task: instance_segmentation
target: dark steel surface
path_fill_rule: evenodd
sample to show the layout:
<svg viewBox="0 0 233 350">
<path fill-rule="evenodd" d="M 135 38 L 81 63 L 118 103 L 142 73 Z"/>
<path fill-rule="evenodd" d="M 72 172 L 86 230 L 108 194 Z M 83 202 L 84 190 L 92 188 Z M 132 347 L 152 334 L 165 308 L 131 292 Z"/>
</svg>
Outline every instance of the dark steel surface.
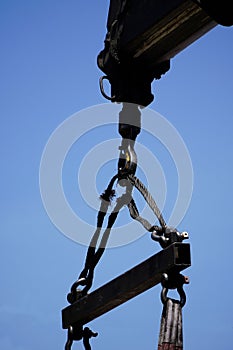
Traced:
<svg viewBox="0 0 233 350">
<path fill-rule="evenodd" d="M 162 1 L 163 5 L 158 6 L 157 1 L 147 1 L 151 6 L 144 5 L 140 12 L 136 10 L 135 3 L 133 12 L 128 15 L 124 22 L 124 30 L 121 39 L 120 46 L 125 55 L 132 57 L 137 60 L 145 62 L 153 67 L 157 63 L 162 61 L 171 59 L 177 54 L 202 36 L 217 25 L 217 22 L 204 11 L 201 7 L 190 0 Z M 167 5 L 163 6 L 165 2 Z"/>
<path fill-rule="evenodd" d="M 161 319 L 159 339 L 158 346 L 158 350 L 183 350 L 183 340 L 182 317 L 182 309 L 180 303 L 172 299 L 168 299 L 165 305 L 164 305 Z"/>
<path fill-rule="evenodd" d="M 174 243 L 123 274 L 111 281 L 62 310 L 62 327 L 65 329 L 74 323 L 77 324 L 83 325 L 89 322 L 116 307 L 154 286 L 161 282 L 163 273 L 176 273 L 185 269 L 191 265 L 190 249 L 190 245 L 185 243 Z"/>
</svg>

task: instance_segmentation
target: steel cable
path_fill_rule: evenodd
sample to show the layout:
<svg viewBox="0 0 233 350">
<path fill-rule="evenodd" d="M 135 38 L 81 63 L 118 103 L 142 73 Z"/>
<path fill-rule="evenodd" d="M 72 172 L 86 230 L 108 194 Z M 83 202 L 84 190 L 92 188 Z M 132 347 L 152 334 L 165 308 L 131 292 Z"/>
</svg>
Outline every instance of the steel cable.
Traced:
<svg viewBox="0 0 233 350">
<path fill-rule="evenodd" d="M 159 222 L 161 226 L 165 231 L 166 227 L 166 223 L 163 217 L 161 212 L 152 196 L 145 186 L 137 177 L 133 175 L 129 175 L 128 178 L 132 185 L 135 186 L 142 195 L 146 201 L 147 203 L 154 213 L 159 221 Z"/>
</svg>

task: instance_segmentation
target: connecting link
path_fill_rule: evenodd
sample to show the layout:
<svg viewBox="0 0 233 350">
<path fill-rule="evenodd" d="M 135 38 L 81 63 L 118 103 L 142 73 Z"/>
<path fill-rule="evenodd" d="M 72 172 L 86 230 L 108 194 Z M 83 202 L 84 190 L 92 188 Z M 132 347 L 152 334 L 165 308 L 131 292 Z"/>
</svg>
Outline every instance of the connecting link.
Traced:
<svg viewBox="0 0 233 350">
<path fill-rule="evenodd" d="M 165 273 L 162 276 L 162 282 L 161 280 L 162 287 L 161 296 L 161 300 L 163 304 L 166 304 L 167 300 L 168 300 L 167 295 L 169 289 L 177 289 L 178 295 L 179 293 L 180 298 L 179 302 L 181 307 L 185 306 L 186 300 L 186 295 L 183 288 L 183 285 L 189 283 L 189 279 L 188 276 L 184 276 L 181 274 L 177 273 L 170 275 L 169 275 Z"/>
<path fill-rule="evenodd" d="M 74 340 L 75 341 L 79 341 L 83 339 L 83 343 L 85 350 L 91 350 L 90 342 L 89 342 L 91 337 L 95 337 L 99 334 L 98 333 L 91 331 L 88 327 L 82 328 L 84 327 L 78 324 L 73 324 L 75 325 L 71 325 L 68 329 L 68 336 L 67 341 L 65 345 L 65 350 L 71 350 L 71 348 Z"/>
<path fill-rule="evenodd" d="M 71 304 L 72 304 L 79 299 L 85 295 L 85 287 L 83 290 L 79 289 L 76 289 L 80 286 L 87 286 L 87 279 L 85 278 L 81 278 L 74 282 L 71 288 L 70 294 L 69 292 L 67 295 L 67 301 Z"/>
<path fill-rule="evenodd" d="M 135 141 L 137 137 L 141 130 L 141 112 L 139 106 L 140 105 L 129 103 L 124 102 L 122 105 L 122 109 L 119 114 L 119 126 L 118 130 L 123 139 L 129 139 L 133 141 Z"/>
<path fill-rule="evenodd" d="M 151 230 L 152 231 L 151 236 L 151 238 L 155 241 L 159 242 L 162 248 L 165 248 L 171 244 L 177 242 L 181 242 L 184 240 L 189 238 L 189 236 L 187 232 L 179 232 L 174 228 L 170 227 L 166 227 L 165 231 L 164 229 L 157 226 L 153 226 Z"/>
</svg>

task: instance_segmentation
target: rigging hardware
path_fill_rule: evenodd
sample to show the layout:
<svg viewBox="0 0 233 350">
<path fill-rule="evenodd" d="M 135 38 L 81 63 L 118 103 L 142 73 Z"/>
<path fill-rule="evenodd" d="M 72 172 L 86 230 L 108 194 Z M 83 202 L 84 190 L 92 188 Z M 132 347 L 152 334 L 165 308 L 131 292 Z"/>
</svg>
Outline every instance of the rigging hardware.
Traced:
<svg viewBox="0 0 233 350">
<path fill-rule="evenodd" d="M 83 329 L 83 326 L 81 326 L 78 324 L 74 324 L 71 326 L 69 326 L 68 330 L 68 334 L 67 341 L 65 345 L 65 350 L 71 350 L 71 348 L 74 340 L 75 341 L 83 340 L 84 349 L 87 350 L 91 350 L 90 342 L 90 338 L 92 337 L 96 337 L 98 334 L 97 332 L 93 332 L 90 328 L 86 327 Z"/>
<path fill-rule="evenodd" d="M 168 227 L 161 212 L 152 196 L 145 186 L 135 175 L 137 167 L 137 156 L 134 148 L 136 139 L 141 129 L 141 117 L 140 106 L 127 103 L 123 103 L 123 108 L 119 115 L 119 132 L 122 138 L 118 163 L 118 173 L 112 177 L 106 189 L 100 197 L 101 202 L 99 211 L 97 217 L 97 226 L 89 245 L 86 256 L 84 267 L 77 280 L 73 284 L 67 296 L 68 302 L 76 307 L 77 303 L 85 303 L 85 309 L 90 302 L 88 293 L 93 283 L 95 268 L 104 253 L 113 226 L 121 209 L 127 205 L 129 213 L 132 218 L 142 224 L 145 229 L 151 233 L 151 237 L 154 241 L 158 241 L 162 248 L 167 248 L 171 245 L 177 242 L 181 242 L 189 236 L 185 233 L 179 233 L 176 229 Z M 154 214 L 158 221 L 158 225 L 152 224 L 146 219 L 140 216 L 140 215 L 132 194 L 134 187 L 139 191 Z M 68 328 L 67 350 L 71 347 L 73 340 L 80 340 L 81 328 L 85 323 L 76 321 L 70 324 Z M 112 199 L 115 195 L 115 191 L 113 188 L 115 182 L 125 188 L 125 192 L 120 195 L 116 200 L 115 206 L 108 216 L 107 225 L 101 237 L 101 232 L 106 214 L 107 214 Z M 167 294 L 167 290 L 164 285 L 162 292 L 165 300 Z M 184 301 L 184 290 L 180 287 L 178 290 Z M 168 269 L 166 269 L 160 272 L 160 283 L 162 274 Z M 129 295 L 133 296 L 132 290 Z M 190 255 L 187 255 L 188 260 Z"/>
<path fill-rule="evenodd" d="M 82 297 L 72 304 L 65 307 L 62 311 L 62 325 L 63 329 L 68 329 L 70 325 L 74 324 L 85 325 L 98 317 L 108 312 L 114 308 L 122 304 L 135 297 L 156 285 L 160 284 L 163 279 L 163 274 L 166 273 L 169 277 L 186 269 L 191 266 L 190 244 L 177 242 L 170 245 L 145 260 L 104 285 Z"/>
<path fill-rule="evenodd" d="M 71 290 L 66 299 L 71 303 L 71 309 L 63 310 L 63 327 L 66 329 L 67 317 L 71 323 L 72 318 L 70 312 L 73 314 L 72 310 L 73 306 L 79 310 L 79 315 L 85 319 L 79 320 L 75 319 L 74 325 L 82 325 L 91 320 L 89 317 L 95 317 L 95 312 L 99 315 L 99 311 L 94 311 L 91 300 L 91 296 L 88 292 L 92 285 L 95 267 L 103 254 L 110 234 L 111 228 L 115 221 L 119 212 L 124 205 L 127 205 L 132 218 L 140 222 L 151 234 L 153 239 L 159 242 L 165 252 L 176 244 L 181 244 L 183 249 L 186 246 L 188 250 L 186 253 L 180 248 L 182 253 L 178 254 L 178 250 L 175 254 L 179 267 L 174 269 L 173 265 L 169 261 L 168 255 L 166 253 L 164 264 L 170 267 L 163 267 L 161 253 L 160 256 L 159 265 L 161 269 L 157 274 L 155 281 L 153 276 L 152 286 L 161 282 L 164 271 L 170 272 L 169 277 L 169 283 L 164 281 L 161 297 L 164 303 L 167 303 L 167 296 L 168 288 L 176 288 L 180 296 L 180 304 L 183 308 L 186 298 L 182 285 L 176 285 L 171 287 L 170 276 L 174 278 L 173 283 L 180 281 L 178 270 L 179 271 L 190 265 L 190 260 L 189 245 L 183 245 L 182 240 L 188 238 L 188 233 L 181 233 L 167 226 L 157 205 L 150 193 L 137 177 L 131 173 L 127 173 L 123 175 L 124 184 L 126 191 L 121 197 L 117 199 L 116 206 L 109 216 L 107 228 L 105 230 L 98 248 L 97 243 L 110 200 L 115 193 L 112 187 L 116 180 L 122 179 L 121 171 L 112 178 L 106 190 L 101 196 L 101 206 L 98 214 L 97 227 L 90 244 L 87 253 L 85 265 L 77 281 L 72 285 Z M 132 190 L 135 186 L 142 195 L 156 216 L 161 226 L 152 225 L 145 219 L 140 216 L 132 195 Z M 102 313 L 106 307 L 108 312 L 108 305 L 109 295 L 114 294 L 107 292 L 106 296 L 101 294 L 97 297 L 98 303 L 94 300 L 95 305 L 98 304 Z M 71 340 L 79 340 L 78 337 L 74 338 L 68 327 L 68 337 L 67 344 L 72 345 Z M 124 301 L 128 300 L 125 294 L 123 297 L 116 296 L 117 306 L 120 300 Z M 142 291 L 148 288 L 149 277 L 148 276 L 147 283 L 143 282 Z M 114 290 L 118 289 L 124 292 L 123 284 L 119 287 L 114 286 Z M 134 296 L 131 286 L 128 299 Z M 111 308 L 115 306 L 113 300 L 109 304 Z M 136 294 L 140 293 L 140 289 L 137 285 Z M 84 286 L 83 290 L 76 289 L 80 286 Z M 104 306 L 100 304 L 100 300 L 103 300 Z M 146 277 L 145 270 L 142 275 Z M 97 293 L 93 291 L 93 296 Z M 182 261 L 185 257 L 183 266 Z M 69 350 L 69 347 L 64 350 Z M 155 236 L 158 235 L 159 239 Z"/>
<path fill-rule="evenodd" d="M 150 104 L 154 97 L 151 91 L 151 84 L 154 79 L 158 79 L 170 69 L 170 60 L 178 53 L 213 28 L 218 24 L 229 26 L 233 25 L 233 18 L 229 0 L 216 1 L 208 0 L 170 0 L 165 3 L 163 0 L 154 1 L 126 0 L 110 0 L 106 34 L 104 49 L 98 54 L 97 65 L 105 74 L 99 81 L 101 92 L 105 98 L 113 102 L 123 103 L 123 108 L 119 120 L 119 132 L 122 137 L 118 167 L 118 174 L 113 177 L 107 189 L 101 196 L 101 204 L 97 219 L 97 227 L 88 248 L 85 265 L 77 281 L 72 285 L 71 290 L 67 297 L 71 307 L 88 296 L 88 292 L 92 285 L 95 267 L 105 250 L 111 229 L 122 207 L 127 206 L 132 218 L 140 222 L 147 231 L 151 232 L 151 239 L 159 242 L 164 252 L 177 244 L 183 245 L 182 240 L 189 238 L 186 232 L 180 233 L 174 228 L 168 228 L 156 203 L 146 188 L 135 176 L 137 165 L 137 156 L 134 148 L 135 140 L 140 131 L 140 109 Z M 180 301 L 175 301 L 167 297 L 167 290 L 172 287 L 171 280 L 180 281 L 180 275 L 175 271 L 162 281 L 163 287 L 161 296 L 164 304 L 164 310 L 161 322 L 159 349 L 165 349 L 167 343 L 175 345 L 176 349 L 182 349 L 182 342 L 175 343 L 164 330 L 169 328 L 168 319 L 174 318 L 176 327 L 172 329 L 172 334 L 179 334 L 178 338 L 182 339 L 182 320 L 181 309 L 185 302 L 185 296 L 182 285 L 174 285 L 180 295 Z M 82 339 L 86 350 L 90 349 L 89 338 L 98 335 L 79 324 L 73 323 L 68 325 L 68 337 L 65 350 L 71 349 L 72 341 Z M 145 219 L 141 217 L 132 196 L 134 186 L 140 192 L 156 216 L 160 225 L 152 225 Z M 115 180 L 125 188 L 125 192 L 121 197 L 117 198 L 115 207 L 108 217 L 107 227 L 100 240 L 101 230 L 111 199 L 115 194 L 113 186 Z M 108 80 L 111 86 L 111 93 L 109 97 L 105 92 L 103 84 L 104 80 Z M 133 116 L 133 120 L 127 120 L 127 116 Z M 133 110 L 130 111 L 130 104 L 134 104 Z"/>
</svg>

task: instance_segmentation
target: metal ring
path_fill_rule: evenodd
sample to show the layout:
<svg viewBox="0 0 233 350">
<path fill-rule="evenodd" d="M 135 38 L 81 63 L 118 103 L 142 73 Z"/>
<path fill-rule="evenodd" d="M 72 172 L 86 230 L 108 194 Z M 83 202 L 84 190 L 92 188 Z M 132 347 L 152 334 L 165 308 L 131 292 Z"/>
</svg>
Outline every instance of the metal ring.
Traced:
<svg viewBox="0 0 233 350">
<path fill-rule="evenodd" d="M 67 295 L 67 301 L 71 304 L 72 304 L 76 301 L 78 297 L 78 292 L 79 294 L 79 298 L 81 295 L 82 291 L 77 291 L 77 287 L 80 285 L 85 286 L 87 284 L 86 279 L 87 278 L 80 278 L 80 279 L 73 283 L 72 288 L 71 286 L 71 290 Z"/>
<path fill-rule="evenodd" d="M 115 96 L 111 97 L 106 94 L 104 90 L 103 84 L 103 80 L 108 80 L 110 83 L 108 76 L 102 76 L 101 78 L 100 76 L 99 83 L 101 93 L 106 99 L 112 101 L 112 103 L 115 99 Z"/>
<path fill-rule="evenodd" d="M 71 288 L 71 293 L 75 293 L 78 286 L 80 285 L 85 286 L 87 283 L 86 278 L 81 278 L 79 279 L 75 282 L 73 284 Z"/>
</svg>

